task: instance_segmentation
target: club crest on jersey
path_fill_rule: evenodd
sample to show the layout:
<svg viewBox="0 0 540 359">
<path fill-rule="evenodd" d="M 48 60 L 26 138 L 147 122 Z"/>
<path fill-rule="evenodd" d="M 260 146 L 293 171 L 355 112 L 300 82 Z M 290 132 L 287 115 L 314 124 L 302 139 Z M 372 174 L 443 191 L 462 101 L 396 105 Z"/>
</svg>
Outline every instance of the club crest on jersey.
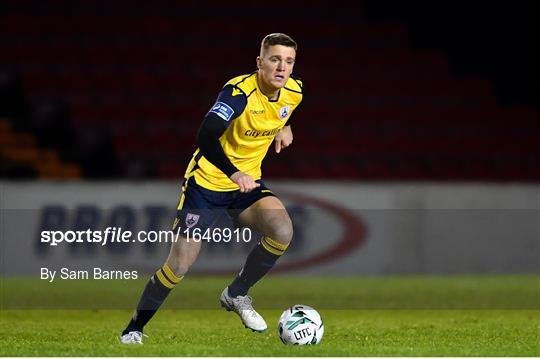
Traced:
<svg viewBox="0 0 540 359">
<path fill-rule="evenodd" d="M 200 217 L 200 215 L 189 213 L 188 213 L 185 221 L 187 228 L 191 228 L 196 225 Z"/>
<path fill-rule="evenodd" d="M 284 119 L 289 115 L 290 111 L 290 106 L 285 106 L 281 108 L 279 114 L 280 112 L 280 118 L 283 119 Z"/>
</svg>

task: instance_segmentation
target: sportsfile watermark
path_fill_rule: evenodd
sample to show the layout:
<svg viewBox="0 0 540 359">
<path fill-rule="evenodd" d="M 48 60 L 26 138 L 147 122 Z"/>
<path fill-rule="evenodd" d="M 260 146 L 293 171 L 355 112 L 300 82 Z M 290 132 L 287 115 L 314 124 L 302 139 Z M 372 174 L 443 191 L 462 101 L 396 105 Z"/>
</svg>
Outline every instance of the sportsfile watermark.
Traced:
<svg viewBox="0 0 540 359">
<path fill-rule="evenodd" d="M 282 309 L 293 303 L 307 302 L 317 308 L 348 309 L 538 309 L 540 256 L 540 226 L 538 210 L 352 210 L 331 206 L 316 208 L 290 205 L 287 209 L 293 224 L 293 239 L 272 270 L 272 274 L 257 284 L 257 308 Z M 12 309 L 87 308 L 132 310 L 146 283 L 167 259 L 175 241 L 201 241 L 200 252 L 183 281 L 177 287 L 178 294 L 167 299 L 170 309 L 215 309 L 217 293 L 240 272 L 251 252 L 258 244 L 262 234 L 255 230 L 235 229 L 236 222 L 228 220 L 226 211 L 220 221 L 212 222 L 204 213 L 196 220 L 195 216 L 181 218 L 173 228 L 177 212 L 163 206 L 131 207 L 119 204 L 106 210 L 82 204 L 74 207 L 50 206 L 37 210 L 1 210 L 0 264 L 2 308 Z M 192 223 L 191 232 L 183 233 Z M 528 275 L 510 276 L 514 272 Z"/>
<path fill-rule="evenodd" d="M 174 230 L 165 230 L 135 231 L 125 230 L 120 227 L 108 227 L 103 230 L 68 230 L 64 231 L 56 230 L 42 230 L 40 236 L 40 242 L 52 246 L 57 246 L 61 244 L 83 243 L 87 243 L 104 246 L 108 244 L 151 243 L 175 243 L 182 240 L 183 241 L 225 243 L 250 243 L 254 236 L 250 228 L 239 228 L 233 229 L 225 227 L 209 228 L 205 229 L 197 228 L 183 228 L 179 226 Z"/>
</svg>

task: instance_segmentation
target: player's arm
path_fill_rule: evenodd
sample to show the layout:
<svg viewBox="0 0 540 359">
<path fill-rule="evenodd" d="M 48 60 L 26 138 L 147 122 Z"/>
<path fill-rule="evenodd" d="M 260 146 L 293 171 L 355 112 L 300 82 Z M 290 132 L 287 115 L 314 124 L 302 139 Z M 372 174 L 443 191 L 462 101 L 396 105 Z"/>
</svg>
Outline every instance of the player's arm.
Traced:
<svg viewBox="0 0 540 359">
<path fill-rule="evenodd" d="M 287 120 L 286 125 L 279 131 L 274 140 L 275 148 L 276 153 L 280 153 L 282 149 L 286 148 L 292 144 L 293 140 L 292 124 L 294 119 L 294 113 L 292 113 Z M 300 88 L 301 92 L 303 91 L 303 86 L 301 81 L 297 79 L 292 79 L 297 82 Z M 298 105 L 303 101 L 301 99 Z"/>
<path fill-rule="evenodd" d="M 293 141 L 293 134 L 291 125 L 293 119 L 293 115 L 291 114 L 286 124 L 280 131 L 276 136 L 274 140 L 276 153 L 280 153 L 282 149 L 283 149 L 291 145 Z"/>
<path fill-rule="evenodd" d="M 287 147 L 292 144 L 293 139 L 293 135 L 291 127 L 288 123 L 287 125 L 282 128 L 278 133 L 275 138 L 275 149 L 276 153 L 280 153 L 282 149 L 286 148 Z"/>
<path fill-rule="evenodd" d="M 224 152 L 219 139 L 228 127 L 231 121 L 240 115 L 243 111 L 247 103 L 247 98 L 244 93 L 239 93 L 235 90 L 236 95 L 233 96 L 234 87 L 231 85 L 226 85 L 220 93 L 216 102 L 207 114 L 199 130 L 197 138 L 199 149 L 206 159 L 228 176 L 233 182 L 237 184 L 242 192 L 248 192 L 260 185 L 254 182 L 252 177 L 239 171 L 231 162 Z"/>
</svg>

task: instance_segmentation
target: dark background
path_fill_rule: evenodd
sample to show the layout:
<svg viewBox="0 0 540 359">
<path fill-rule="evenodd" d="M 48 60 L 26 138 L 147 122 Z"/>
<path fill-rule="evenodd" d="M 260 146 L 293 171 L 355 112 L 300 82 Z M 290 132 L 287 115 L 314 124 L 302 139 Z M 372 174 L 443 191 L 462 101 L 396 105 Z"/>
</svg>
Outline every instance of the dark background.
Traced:
<svg viewBox="0 0 540 359">
<path fill-rule="evenodd" d="M 270 32 L 285 32 L 298 41 L 299 49 L 295 74 L 305 83 L 305 99 L 295 116 L 295 144 L 279 156 L 269 152 L 263 167 L 265 178 L 389 180 L 485 181 L 538 181 L 540 177 L 540 151 L 539 88 L 536 13 L 530 2 L 405 1 L 297 1 L 288 3 L 193 1 L 24 1 L 6 0 L 0 6 L 0 174 L 2 178 L 79 179 L 131 179 L 180 178 L 196 145 L 194 141 L 199 124 L 223 84 L 232 77 L 253 71 L 261 39 Z"/>
</svg>

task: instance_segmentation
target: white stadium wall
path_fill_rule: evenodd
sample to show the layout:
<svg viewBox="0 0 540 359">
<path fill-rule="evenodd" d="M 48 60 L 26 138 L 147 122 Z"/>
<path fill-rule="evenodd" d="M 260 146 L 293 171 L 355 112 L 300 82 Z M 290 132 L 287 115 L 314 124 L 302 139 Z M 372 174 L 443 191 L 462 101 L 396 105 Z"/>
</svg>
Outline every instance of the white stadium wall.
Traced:
<svg viewBox="0 0 540 359">
<path fill-rule="evenodd" d="M 533 184 L 483 184 L 380 183 L 346 182 L 269 182 L 268 186 L 285 201 L 295 224 L 295 243 L 273 272 L 320 275 L 367 275 L 413 273 L 440 274 L 471 273 L 540 273 L 540 186 Z M 41 231 L 48 228 L 67 230 L 104 229 L 109 225 L 133 230 L 170 229 L 180 192 L 179 182 L 84 182 L 62 183 L 34 182 L 5 182 L 0 182 L 1 275 L 38 275 L 42 267 L 92 268 L 98 265 L 102 268 L 153 272 L 166 256 L 169 244 L 150 244 L 125 243 L 113 245 L 62 243 L 56 246 L 40 243 Z M 205 244 L 192 272 L 212 274 L 237 272 L 241 266 L 251 243 Z"/>
</svg>

